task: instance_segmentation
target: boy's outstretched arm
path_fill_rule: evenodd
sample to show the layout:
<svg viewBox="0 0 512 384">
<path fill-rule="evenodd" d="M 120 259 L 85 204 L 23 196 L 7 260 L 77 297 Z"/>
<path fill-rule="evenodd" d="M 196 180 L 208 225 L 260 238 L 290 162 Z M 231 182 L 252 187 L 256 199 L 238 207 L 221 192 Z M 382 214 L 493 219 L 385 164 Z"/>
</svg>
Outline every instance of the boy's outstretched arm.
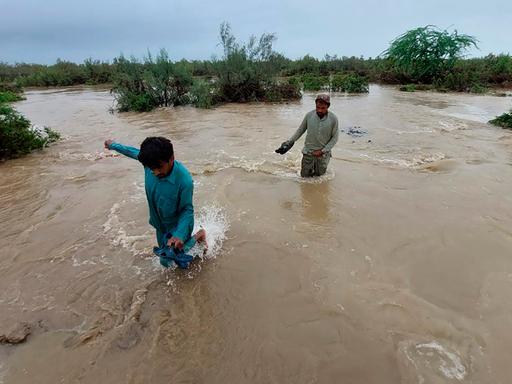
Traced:
<svg viewBox="0 0 512 384">
<path fill-rule="evenodd" d="M 113 150 L 133 159 L 138 160 L 138 156 L 140 151 L 136 148 L 135 147 L 125 146 L 121 144 L 117 143 L 110 139 L 109 139 L 104 142 L 105 149 Z"/>
</svg>

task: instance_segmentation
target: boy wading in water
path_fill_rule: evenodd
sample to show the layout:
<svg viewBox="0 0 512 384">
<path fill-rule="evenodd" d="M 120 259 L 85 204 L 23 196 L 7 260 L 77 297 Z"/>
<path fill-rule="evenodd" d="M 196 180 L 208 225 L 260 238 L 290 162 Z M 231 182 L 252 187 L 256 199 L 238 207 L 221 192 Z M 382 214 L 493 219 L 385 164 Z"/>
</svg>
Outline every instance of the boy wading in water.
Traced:
<svg viewBox="0 0 512 384">
<path fill-rule="evenodd" d="M 296 141 L 306 132 L 306 137 L 304 147 L 302 151 L 303 155 L 301 166 L 301 176 L 305 177 L 320 176 L 326 173 L 329 161 L 331 157 L 331 150 L 336 143 L 339 135 L 338 120 L 335 114 L 328 111 L 330 104 L 330 96 L 326 94 L 318 94 L 315 100 L 315 109 L 307 113 L 298 129 L 290 139 L 282 143 L 281 147 L 276 150 L 277 153 L 283 154 L 290 150 Z"/>
<path fill-rule="evenodd" d="M 149 222 L 156 230 L 157 243 L 160 248 L 167 246 L 180 250 L 187 251 L 197 243 L 202 243 L 206 246 L 206 233 L 204 229 L 199 230 L 196 234 L 192 235 L 194 224 L 193 187 L 192 177 L 184 165 L 174 159 L 174 153 L 171 141 L 163 137 L 148 137 L 142 143 L 139 149 L 123 145 L 107 139 L 104 144 L 107 149 L 114 150 L 126 156 L 139 161 L 144 166 L 145 180 L 145 188 L 149 209 Z"/>
</svg>

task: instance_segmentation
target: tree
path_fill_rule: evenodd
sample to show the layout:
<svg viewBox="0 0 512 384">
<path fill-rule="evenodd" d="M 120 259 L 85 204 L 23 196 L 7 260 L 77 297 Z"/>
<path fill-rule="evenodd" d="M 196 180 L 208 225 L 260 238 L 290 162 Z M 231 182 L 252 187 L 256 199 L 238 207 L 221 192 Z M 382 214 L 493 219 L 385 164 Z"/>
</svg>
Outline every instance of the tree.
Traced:
<svg viewBox="0 0 512 384">
<path fill-rule="evenodd" d="M 475 37 L 468 35 L 458 33 L 457 30 L 451 33 L 446 30 L 440 30 L 436 27 L 428 24 L 427 26 L 418 28 L 408 31 L 397 38 L 392 42 L 388 50 L 383 52 L 384 57 L 390 60 L 397 70 L 414 82 L 418 82 L 431 83 L 434 79 L 439 78 L 451 70 L 457 61 L 469 47 L 473 46 L 477 49 L 477 41 Z"/>
</svg>

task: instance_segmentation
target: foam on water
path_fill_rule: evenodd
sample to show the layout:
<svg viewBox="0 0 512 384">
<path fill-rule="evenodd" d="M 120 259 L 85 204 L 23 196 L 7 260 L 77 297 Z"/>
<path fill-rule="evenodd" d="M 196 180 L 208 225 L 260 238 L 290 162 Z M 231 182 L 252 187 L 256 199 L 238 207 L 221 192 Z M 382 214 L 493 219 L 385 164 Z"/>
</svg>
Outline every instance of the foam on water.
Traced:
<svg viewBox="0 0 512 384">
<path fill-rule="evenodd" d="M 434 153 L 418 153 L 408 158 L 404 156 L 404 158 L 392 158 L 382 157 L 374 155 L 362 154 L 358 155 L 362 158 L 367 159 L 372 162 L 385 165 L 396 168 L 416 169 L 420 168 L 424 165 L 446 159 L 447 155 L 440 152 Z"/>
<path fill-rule="evenodd" d="M 407 369 L 401 373 L 404 375 L 403 379 L 410 380 L 415 376 L 420 384 L 428 382 L 437 382 L 436 377 L 440 377 L 451 380 L 463 381 L 468 374 L 468 368 L 458 352 L 453 349 L 446 346 L 435 340 L 428 342 L 420 342 L 412 340 L 408 340 L 399 343 L 399 351 L 405 359 Z"/>
<path fill-rule="evenodd" d="M 92 152 L 88 152 L 76 153 L 68 151 L 63 151 L 58 153 L 58 157 L 62 160 L 75 161 L 83 160 L 88 161 L 97 161 L 105 158 L 114 157 L 120 157 L 120 155 L 116 153 L 105 152 L 101 152 L 97 151 L 93 153 Z"/>
<path fill-rule="evenodd" d="M 331 170 L 321 177 L 309 178 L 302 178 L 300 175 L 301 162 L 302 154 L 288 154 L 282 157 L 276 157 L 274 152 L 263 153 L 264 158 L 249 158 L 243 155 L 239 156 L 233 155 L 221 150 L 217 154 L 216 160 L 205 163 L 201 163 L 193 165 L 192 170 L 192 175 L 206 175 L 213 174 L 228 169 L 240 169 L 249 173 L 261 173 L 280 178 L 290 179 L 295 181 L 307 183 L 321 183 L 334 178 L 335 174 Z"/>
<path fill-rule="evenodd" d="M 119 217 L 120 207 L 120 203 L 115 203 L 111 208 L 106 221 L 103 225 L 103 230 L 104 234 L 110 233 L 110 244 L 116 247 L 120 246 L 131 251 L 133 255 L 138 255 L 142 253 L 148 252 L 148 248 L 144 246 L 149 243 L 154 235 L 152 235 L 149 230 L 142 234 L 129 235 L 127 231 L 126 224 L 121 221 Z M 138 243 L 142 243 L 142 247 L 138 246 Z"/>
<path fill-rule="evenodd" d="M 435 356 L 439 359 L 439 369 L 446 378 L 452 379 L 463 380 L 466 375 L 466 369 L 462 362 L 461 358 L 454 352 L 448 350 L 436 341 L 431 341 L 433 342 L 416 345 L 416 350 L 420 355 L 432 358 Z"/>
</svg>

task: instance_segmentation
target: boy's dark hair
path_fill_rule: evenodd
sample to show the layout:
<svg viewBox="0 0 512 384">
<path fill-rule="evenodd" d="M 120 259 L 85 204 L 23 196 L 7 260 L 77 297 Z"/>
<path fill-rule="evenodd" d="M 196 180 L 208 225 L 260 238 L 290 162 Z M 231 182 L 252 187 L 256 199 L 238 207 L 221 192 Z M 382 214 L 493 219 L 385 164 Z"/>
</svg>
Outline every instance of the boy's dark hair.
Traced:
<svg viewBox="0 0 512 384">
<path fill-rule="evenodd" d="M 141 144 L 138 159 L 144 166 L 151 169 L 155 169 L 161 167 L 162 162 L 167 162 L 174 156 L 173 146 L 170 140 L 166 138 L 162 137 L 147 137 Z"/>
</svg>

